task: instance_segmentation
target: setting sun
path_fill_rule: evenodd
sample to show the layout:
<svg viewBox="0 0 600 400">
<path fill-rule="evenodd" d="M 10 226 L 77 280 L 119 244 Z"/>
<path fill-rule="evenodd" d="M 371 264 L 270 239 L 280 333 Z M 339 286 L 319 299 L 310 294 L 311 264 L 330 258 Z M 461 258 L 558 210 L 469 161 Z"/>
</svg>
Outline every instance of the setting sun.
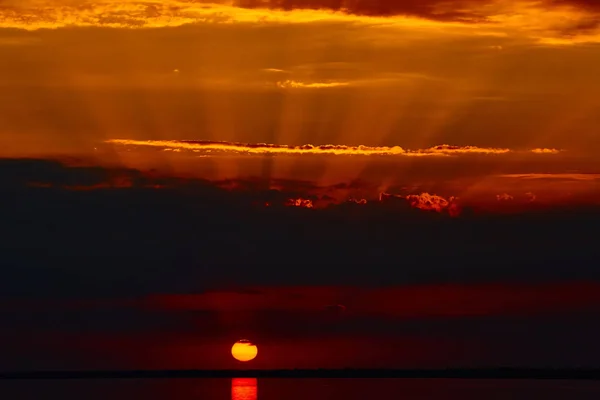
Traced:
<svg viewBox="0 0 600 400">
<path fill-rule="evenodd" d="M 235 343 L 232 347 L 231 351 L 232 355 L 236 360 L 244 362 L 250 361 L 254 359 L 257 355 L 258 351 L 257 346 L 247 340 L 240 340 Z"/>
</svg>

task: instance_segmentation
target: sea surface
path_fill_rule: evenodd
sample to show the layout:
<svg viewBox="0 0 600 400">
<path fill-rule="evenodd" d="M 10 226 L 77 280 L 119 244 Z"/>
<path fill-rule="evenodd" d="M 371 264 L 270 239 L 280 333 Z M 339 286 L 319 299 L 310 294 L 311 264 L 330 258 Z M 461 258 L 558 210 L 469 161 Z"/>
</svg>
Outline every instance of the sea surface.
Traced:
<svg viewBox="0 0 600 400">
<path fill-rule="evenodd" d="M 58 399 L 149 400 L 181 400 L 185 399 L 224 400 L 350 400 L 356 399 L 377 400 L 391 399 L 396 400 L 439 399 L 465 400 L 498 399 L 524 400 L 539 399 L 600 399 L 600 382 L 590 381 L 513 380 L 424 379 L 273 379 L 236 378 L 232 379 L 150 379 L 92 380 L 10 380 L 0 381 L 0 395 L 5 399 Z"/>
</svg>

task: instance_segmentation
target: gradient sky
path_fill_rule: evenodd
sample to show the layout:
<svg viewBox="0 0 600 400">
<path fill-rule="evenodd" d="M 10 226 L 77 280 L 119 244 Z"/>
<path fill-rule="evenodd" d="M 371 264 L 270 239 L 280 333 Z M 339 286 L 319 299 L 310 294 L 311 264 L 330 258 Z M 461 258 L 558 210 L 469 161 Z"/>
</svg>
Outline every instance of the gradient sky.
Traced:
<svg viewBox="0 0 600 400">
<path fill-rule="evenodd" d="M 344 202 L 350 198 L 376 200 L 383 192 L 419 202 L 424 199 L 482 205 L 600 203 L 600 3 L 594 0 L 257 0 L 212 1 L 192 0 L 0 0 L 0 158 L 58 160 L 67 166 L 89 167 L 82 174 L 102 175 L 92 168 L 117 168 L 122 179 L 131 179 L 134 169 L 157 176 L 210 179 L 222 186 L 240 187 L 262 179 L 271 187 Z M 149 249 L 159 252 L 165 261 L 146 275 L 151 282 L 189 283 L 187 295 L 158 290 L 153 296 L 86 303 L 53 303 L 46 298 L 15 299 L 0 292 L 5 320 L 0 326 L 0 368 L 236 367 L 228 356 L 229 346 L 243 334 L 262 346 L 255 367 L 508 365 L 572 366 L 597 364 L 598 352 L 588 350 L 600 331 L 591 321 L 600 307 L 596 284 L 586 282 L 533 283 L 523 286 L 502 283 L 495 287 L 424 282 L 374 291 L 331 285 L 324 287 L 253 287 L 251 292 L 206 292 L 205 282 L 187 282 L 190 264 L 164 273 L 172 250 L 195 253 L 203 220 L 193 227 L 174 221 L 168 212 L 161 217 L 173 232 L 159 232 L 155 243 L 135 242 L 150 263 Z M 44 231 L 57 259 L 63 259 L 54 226 L 80 245 L 72 248 L 71 267 L 44 273 L 55 281 L 76 282 L 104 278 L 105 286 L 124 264 L 132 277 L 139 272 L 136 258 L 117 260 L 106 269 L 98 268 L 106 249 L 91 252 L 73 217 L 46 223 L 30 232 L 20 218 L 30 210 L 8 213 L 20 223 L 18 235 L 6 227 L 5 237 L 41 248 Z M 65 166 L 1 160 L 0 179 L 10 182 L 16 171 L 33 171 L 51 177 L 27 182 L 39 186 L 85 187 L 57 182 Z M 115 220 L 127 233 L 127 208 L 94 216 L 96 225 Z M 513 268 L 530 278 L 540 271 L 519 267 L 537 260 L 534 254 Z M 432 257 L 433 273 L 445 271 L 436 251 L 423 247 Z M 114 242 L 134 255 L 136 251 L 125 234 Z M 580 261 L 593 251 L 592 237 L 576 231 L 587 245 Z M 14 251 L 15 264 L 42 253 Z M 511 250 L 525 248 L 531 238 L 525 231 Z M 348 314 L 338 315 L 326 306 L 348 304 Z M 87 233 L 102 239 L 105 232 L 89 224 Z M 70 269 L 92 253 L 87 269 Z M 318 277 L 321 266 L 313 262 L 305 270 Z M 582 262 L 570 277 L 593 269 Z M 27 280 L 28 274 L 14 266 L 14 276 Z M 18 288 L 34 291 L 44 283 L 36 283 Z M 560 349 L 565 339 L 570 343 L 569 351 Z M 465 230 L 465 238 L 481 239 Z M 86 188 L 103 187 L 96 180 Z M 469 253 L 467 244 L 455 253 Z"/>
</svg>

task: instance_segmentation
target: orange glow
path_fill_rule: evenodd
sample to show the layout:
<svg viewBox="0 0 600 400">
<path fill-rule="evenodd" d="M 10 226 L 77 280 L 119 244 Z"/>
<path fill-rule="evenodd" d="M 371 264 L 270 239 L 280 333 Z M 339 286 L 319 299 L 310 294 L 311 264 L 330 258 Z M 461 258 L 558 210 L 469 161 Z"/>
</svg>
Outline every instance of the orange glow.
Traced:
<svg viewBox="0 0 600 400">
<path fill-rule="evenodd" d="M 357 214 L 376 206 L 379 192 L 399 194 L 396 204 L 451 215 L 478 205 L 516 209 L 526 203 L 528 209 L 557 204 L 599 203 L 597 175 L 600 170 L 596 94 L 600 88 L 597 67 L 600 38 L 600 7 L 592 0 L 380 0 L 159 0 L 0 0 L 0 59 L 11 60 L 0 67 L 0 152 L 3 157 L 80 161 L 88 166 L 139 171 L 127 183 L 99 174 L 97 179 L 81 179 L 79 174 L 61 176 L 53 182 L 31 180 L 29 184 L 78 191 L 120 188 L 184 188 L 187 194 L 199 185 L 190 179 L 210 181 L 220 188 L 240 192 L 273 190 L 236 203 L 278 209 L 285 206 L 318 209 L 347 202 L 365 205 Z M 262 180 L 259 186 L 241 183 L 242 188 L 227 187 L 221 182 Z M 495 201 L 504 192 L 514 201 Z M 154 171 L 165 180 L 153 179 L 147 171 Z M 290 183 L 281 190 L 276 180 Z"/>
<path fill-rule="evenodd" d="M 231 400 L 257 400 L 257 378 L 233 378 L 231 385 Z"/>
<path fill-rule="evenodd" d="M 247 362 L 252 360 L 257 357 L 258 350 L 256 345 L 247 340 L 242 339 L 238 341 L 232 346 L 231 351 L 232 356 L 237 360 L 243 362 Z"/>
</svg>

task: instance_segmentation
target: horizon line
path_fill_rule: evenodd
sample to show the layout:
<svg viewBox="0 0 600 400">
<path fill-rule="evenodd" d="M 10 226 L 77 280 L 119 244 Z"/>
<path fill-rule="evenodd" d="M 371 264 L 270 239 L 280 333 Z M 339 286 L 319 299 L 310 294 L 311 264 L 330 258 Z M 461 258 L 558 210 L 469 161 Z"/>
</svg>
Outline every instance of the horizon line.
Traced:
<svg viewBox="0 0 600 400">
<path fill-rule="evenodd" d="M 151 379 L 188 378 L 340 378 L 393 378 L 454 379 L 522 379 L 567 380 L 600 380 L 600 367 L 594 368 L 575 367 L 569 368 L 537 368 L 515 367 L 476 367 L 470 368 L 403 369 L 397 368 L 343 368 L 331 369 L 327 368 L 305 369 L 195 369 L 137 370 L 88 370 L 70 371 L 66 370 L 12 371 L 0 372 L 0 380 L 35 379 Z"/>
</svg>

